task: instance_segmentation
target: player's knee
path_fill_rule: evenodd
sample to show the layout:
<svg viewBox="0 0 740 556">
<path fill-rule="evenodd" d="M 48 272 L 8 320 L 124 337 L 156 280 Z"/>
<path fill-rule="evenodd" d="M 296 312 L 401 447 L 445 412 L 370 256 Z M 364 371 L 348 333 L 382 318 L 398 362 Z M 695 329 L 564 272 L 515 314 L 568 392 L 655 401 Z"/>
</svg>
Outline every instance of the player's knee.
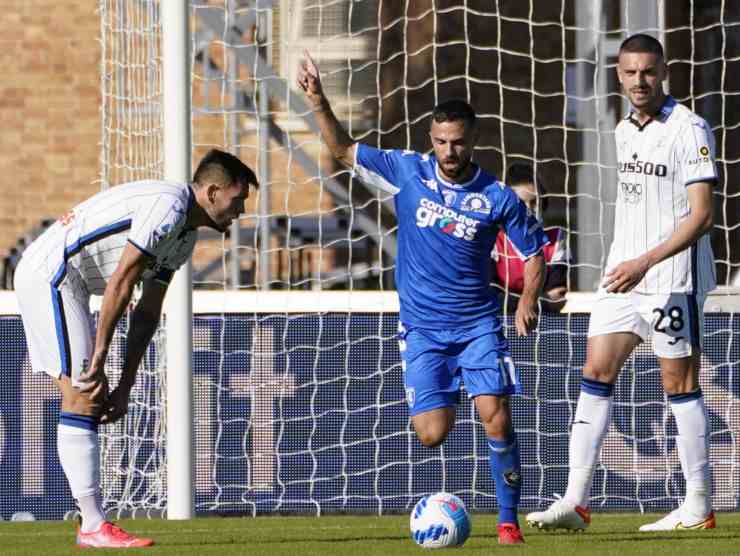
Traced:
<svg viewBox="0 0 740 556">
<path fill-rule="evenodd" d="M 68 381 L 60 383 L 60 388 L 62 395 L 62 411 L 80 415 L 86 415 L 98 417 L 102 412 L 104 401 L 100 396 L 93 398 L 88 392 L 82 392 L 77 388 L 72 387 Z"/>
<path fill-rule="evenodd" d="M 693 377 L 679 377 L 662 375 L 662 383 L 663 389 L 667 395 L 673 395 L 689 393 L 695 391 L 699 387 L 698 380 L 693 380 Z"/>
<path fill-rule="evenodd" d="M 504 439 L 509 437 L 513 428 L 511 419 L 509 413 L 499 412 L 491 419 L 482 422 L 484 428 L 488 437 L 491 438 Z"/>
<path fill-rule="evenodd" d="M 587 379 L 605 383 L 613 383 L 620 369 L 613 363 L 607 362 L 596 363 L 587 361 L 582 370 L 582 377 Z"/>
<path fill-rule="evenodd" d="M 448 432 L 442 430 L 435 429 L 431 430 L 417 430 L 417 436 L 422 445 L 428 448 L 435 448 L 441 445 L 447 437 Z"/>
<path fill-rule="evenodd" d="M 445 440 L 447 436 L 454 426 L 454 421 L 438 419 L 419 422 L 414 422 L 414 427 L 419 440 L 426 448 L 434 448 L 442 444 Z"/>
<path fill-rule="evenodd" d="M 510 403 L 508 396 L 480 396 L 475 399 L 476 408 L 481 422 L 489 438 L 506 438 L 510 433 L 512 426 Z"/>
<path fill-rule="evenodd" d="M 76 397 L 67 403 L 63 403 L 63 409 L 75 414 L 99 417 L 102 412 L 103 406 L 102 400 L 93 400 L 88 396 L 83 394 Z"/>
<path fill-rule="evenodd" d="M 501 409 L 486 419 L 481 419 L 481 422 L 488 437 L 500 439 L 508 438 L 513 430 L 511 417 L 509 411 Z"/>
</svg>

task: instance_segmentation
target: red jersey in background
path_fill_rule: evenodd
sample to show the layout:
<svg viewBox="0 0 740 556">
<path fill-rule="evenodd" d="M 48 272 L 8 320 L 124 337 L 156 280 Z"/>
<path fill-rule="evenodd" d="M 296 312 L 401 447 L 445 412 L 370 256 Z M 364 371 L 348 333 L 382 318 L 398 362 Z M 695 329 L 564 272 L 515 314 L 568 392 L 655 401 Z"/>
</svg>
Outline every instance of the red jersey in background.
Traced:
<svg viewBox="0 0 740 556">
<path fill-rule="evenodd" d="M 519 294 L 523 291 L 525 261 L 520 259 L 519 254 L 501 229 L 497 236 L 495 245 L 491 255 L 494 262 L 494 271 L 493 280 L 495 284 L 511 293 Z M 567 268 L 568 258 L 564 231 L 560 228 L 550 228 L 544 231 L 550 243 L 543 247 L 543 253 L 547 267 L 547 272 L 544 289 L 546 291 L 553 288 L 567 285 Z"/>
</svg>

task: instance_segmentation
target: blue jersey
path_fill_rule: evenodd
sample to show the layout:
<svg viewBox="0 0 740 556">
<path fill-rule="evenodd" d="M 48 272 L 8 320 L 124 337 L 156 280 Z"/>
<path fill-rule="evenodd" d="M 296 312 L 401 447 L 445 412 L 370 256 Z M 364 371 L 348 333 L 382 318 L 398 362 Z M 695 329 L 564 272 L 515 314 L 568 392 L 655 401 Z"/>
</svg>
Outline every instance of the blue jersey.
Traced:
<svg viewBox="0 0 740 556">
<path fill-rule="evenodd" d="M 394 194 L 398 225 L 398 251 L 396 263 L 396 280 L 400 303 L 400 320 L 407 325 L 425 328 L 453 328 L 476 325 L 488 319 L 498 325 L 499 302 L 497 295 L 490 285 L 490 256 L 498 230 L 502 228 L 523 259 L 535 255 L 548 242 L 541 225 L 510 188 L 506 187 L 493 176 L 478 168 L 470 181 L 460 184 L 448 182 L 439 175 L 435 156 L 408 151 L 377 149 L 357 143 L 355 173 L 366 183 Z"/>
</svg>

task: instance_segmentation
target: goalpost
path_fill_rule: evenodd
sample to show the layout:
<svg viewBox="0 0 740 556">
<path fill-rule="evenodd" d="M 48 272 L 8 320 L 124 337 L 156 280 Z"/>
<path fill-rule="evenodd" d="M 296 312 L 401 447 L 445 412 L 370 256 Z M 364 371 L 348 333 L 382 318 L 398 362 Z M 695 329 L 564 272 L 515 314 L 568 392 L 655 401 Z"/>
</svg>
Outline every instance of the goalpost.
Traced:
<svg viewBox="0 0 740 556">
<path fill-rule="evenodd" d="M 649 2 L 658 18 L 645 27 L 635 14 L 644 0 L 614 2 L 439 0 L 194 0 L 188 3 L 151 0 L 99 0 L 102 54 L 101 176 L 104 186 L 146 177 L 188 179 L 192 161 L 214 146 L 234 152 L 258 172 L 262 186 L 229 237 L 203 233 L 193 259 L 192 318 L 188 313 L 190 287 L 168 293 L 166 316 L 143 362 L 126 420 L 101 429 L 103 503 L 113 514 L 186 518 L 193 514 L 407 512 L 424 492 L 446 489 L 460 495 L 473 510 L 495 510 L 484 433 L 468 400 L 460 405 L 456 429 L 441 449 L 421 449 L 409 425 L 396 337 L 398 302 L 394 292 L 395 222 L 390 198 L 375 193 L 331 164 L 308 108 L 293 86 L 297 61 L 307 47 L 320 64 L 328 95 L 353 137 L 375 146 L 427 150 L 428 119 L 434 103 L 454 95 L 471 101 L 480 114 L 482 133 L 476 160 L 498 174 L 511 162 L 530 162 L 545 178 L 550 209 L 545 219 L 567 231 L 570 250 L 568 305 L 561 315 L 543 315 L 538 331 L 526 339 L 513 338 L 510 314 L 505 324 L 526 394 L 513 402 L 524 472 L 523 508 L 542 506 L 564 488 L 567 475 L 567 441 L 578 392 L 593 282 L 602 270 L 612 232 L 614 125 L 624 110 L 614 82 L 614 45 L 632 31 L 659 32 L 667 45 L 672 94 L 707 118 L 716 133 L 721 174 L 713 239 L 720 283 L 727 287 L 740 268 L 737 238 L 740 171 L 738 89 L 731 76 L 740 66 L 739 16 L 727 2 L 713 10 L 693 1 L 686 13 L 664 1 Z M 675 446 L 675 426 L 659 385 L 657 363 L 645 345 L 628 362 L 616 387 L 615 419 L 607 437 L 592 491 L 592 506 L 610 510 L 659 511 L 675 506 L 683 487 Z M 716 509 L 740 510 L 740 307 L 736 290 L 721 289 L 706 302 L 706 350 L 702 363 L 702 383 L 712 422 L 711 445 Z M 67 493 L 51 492 L 34 478 L 54 472 L 52 418 L 32 420 L 31 411 L 51 413 L 58 401 L 52 388 L 24 379 L 28 363 L 19 347 L 0 356 L 0 370 L 12 386 L 0 395 L 6 422 L 0 422 L 0 441 L 18 427 L 17 459 L 1 459 L 18 477 L 0 499 L 0 516 L 14 507 L 31 510 L 39 517 L 60 518 L 72 505 Z M 23 335 L 11 301 L 1 298 L 0 336 L 16 347 Z M 111 349 L 111 383 L 115 383 L 125 347 L 125 321 Z M 169 53 L 166 9 L 177 11 L 179 51 Z M 169 70 L 181 81 L 169 89 Z M 168 144 L 181 158 L 171 164 Z"/>
</svg>

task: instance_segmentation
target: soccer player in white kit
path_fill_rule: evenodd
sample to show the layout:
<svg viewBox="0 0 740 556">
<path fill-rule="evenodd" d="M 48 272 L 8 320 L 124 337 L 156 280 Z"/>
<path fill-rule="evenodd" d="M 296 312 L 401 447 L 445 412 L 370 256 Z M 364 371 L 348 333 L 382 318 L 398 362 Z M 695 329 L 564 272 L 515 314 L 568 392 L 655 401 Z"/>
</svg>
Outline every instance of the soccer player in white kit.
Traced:
<svg viewBox="0 0 740 556">
<path fill-rule="evenodd" d="M 79 547 L 120 548 L 150 546 L 154 541 L 129 534 L 106 520 L 100 497 L 98 424 L 112 423 L 126 414 L 130 390 L 134 384 L 138 367 L 158 324 L 162 305 L 172 274 L 190 258 L 197 238 L 197 227 L 212 227 L 223 233 L 243 211 L 250 185 L 258 186 L 254 172 L 233 155 L 213 149 L 200 162 L 191 184 L 151 180 L 123 184 L 98 193 L 66 213 L 27 248 L 17 268 L 14 281 L 33 371 L 49 373 L 62 394 L 62 408 L 57 433 L 58 456 L 82 517 L 76 539 Z M 121 380 L 110 394 L 104 368 L 116 326 L 130 302 L 135 285 L 142 282 L 141 296 L 131 314 Z M 96 332 L 93 325 L 89 305 L 89 295 L 103 295 Z"/>
<path fill-rule="evenodd" d="M 618 173 L 615 233 L 604 277 L 590 318 L 587 352 L 578 403 L 570 437 L 568 486 L 564 497 L 554 502 L 546 511 L 529 513 L 527 523 L 546 529 L 585 529 L 591 520 L 588 505 L 594 468 L 611 419 L 614 386 L 621 367 L 637 345 L 652 335 L 652 346 L 660 362 L 662 383 L 678 428 L 677 445 L 687 493 L 681 506 L 657 522 L 641 526 L 640 531 L 714 528 L 708 455 L 708 418 L 698 380 L 702 334 L 703 303 L 708 292 L 715 288 L 714 260 L 708 233 L 712 226 L 712 186 L 717 177 L 714 161 L 714 139 L 707 122 L 663 92 L 662 84 L 667 71 L 661 44 L 649 35 L 640 34 L 627 38 L 620 47 L 617 71 L 619 80 L 631 104 L 631 113 L 616 127 Z"/>
</svg>

